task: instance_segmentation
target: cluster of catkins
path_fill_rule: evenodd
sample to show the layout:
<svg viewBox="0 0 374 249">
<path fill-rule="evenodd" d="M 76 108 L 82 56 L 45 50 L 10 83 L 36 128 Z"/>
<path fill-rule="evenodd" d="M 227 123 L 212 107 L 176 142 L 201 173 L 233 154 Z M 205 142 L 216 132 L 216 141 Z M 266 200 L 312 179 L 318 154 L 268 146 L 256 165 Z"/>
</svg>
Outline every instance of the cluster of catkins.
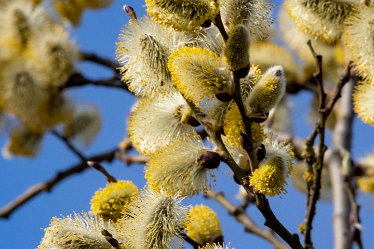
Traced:
<svg viewBox="0 0 374 249">
<path fill-rule="evenodd" d="M 84 144 L 88 144 L 93 137 L 99 130 L 101 122 L 98 112 L 92 105 L 78 105 L 70 100 L 63 90 L 74 70 L 74 66 L 80 57 L 78 49 L 75 44 L 70 38 L 68 32 L 57 15 L 53 15 L 53 9 L 47 7 L 43 1 L 16 0 L 1 0 L 0 27 L 0 61 L 1 65 L 0 72 L 0 118 L 9 128 L 9 140 L 3 151 L 4 156 L 33 156 L 37 154 L 44 134 L 58 126 L 63 125 L 63 135 L 69 138 L 80 138 Z M 70 2 L 81 2 L 82 7 L 84 2 L 102 2 L 100 1 L 66 1 L 54 0 L 53 4 L 59 14 L 63 6 L 71 8 Z M 60 17 L 64 17 L 63 12 Z"/>
<path fill-rule="evenodd" d="M 187 237 L 204 248 L 229 248 L 223 244 L 223 237 L 219 222 L 214 212 L 206 206 L 184 207 L 180 204 L 182 199 L 200 193 L 209 187 L 208 176 L 212 177 L 222 161 L 237 169 L 236 181 L 246 185 L 256 193 L 272 196 L 285 193 L 286 178 L 291 170 L 293 154 L 291 147 L 265 130 L 262 124 L 284 95 L 286 84 L 283 66 L 272 66 L 262 71 L 258 65 L 250 65 L 250 42 L 266 37 L 271 21 L 269 17 L 271 6 L 264 0 L 249 1 L 233 0 L 220 1 L 212 0 L 186 1 L 158 1 L 146 0 L 148 16 L 139 19 L 131 7 L 123 6 L 131 19 L 120 35 L 117 47 L 117 57 L 122 66 L 123 80 L 138 99 L 130 114 L 128 125 L 128 133 L 133 146 L 141 153 L 149 158 L 145 169 L 146 187 L 139 192 L 129 181 L 110 182 L 104 189 L 97 192 L 91 202 L 91 215 L 84 214 L 60 219 L 54 218 L 38 248 L 155 248 L 159 249 L 183 248 L 183 238 Z M 248 119 L 252 122 L 250 136 L 245 135 L 246 129 L 243 118 Z M 250 161 L 248 145 L 256 155 L 256 165 Z M 198 133 L 204 129 L 209 136 L 205 141 Z M 248 142 L 243 143 L 243 135 Z"/>
<path fill-rule="evenodd" d="M 138 99 L 130 114 L 128 129 L 130 140 L 138 151 L 149 158 L 145 168 L 146 187 L 139 191 L 131 182 L 125 181 L 110 182 L 104 189 L 97 191 L 91 201 L 91 213 L 58 219 L 54 218 L 38 248 L 154 248 L 158 249 L 183 248 L 183 238 L 188 238 L 204 248 L 224 248 L 222 231 L 215 213 L 206 206 L 186 207 L 181 205 L 182 199 L 200 193 L 209 187 L 208 177 L 214 177 L 214 172 L 224 161 L 234 172 L 236 181 L 255 193 L 270 196 L 285 193 L 286 178 L 292 169 L 293 152 L 291 147 L 263 128 L 263 123 L 283 97 L 286 85 L 286 73 L 291 82 L 299 80 L 295 72 L 296 67 L 290 55 L 269 42 L 264 43 L 271 21 L 269 17 L 271 6 L 264 0 L 171 0 L 146 0 L 148 16 L 139 19 L 131 6 L 123 7 L 132 19 L 120 34 L 117 46 L 117 57 L 122 66 L 123 80 Z M 364 113 L 373 119 L 372 108 L 368 108 L 368 95 L 372 92 L 372 61 L 363 56 L 373 56 L 372 34 L 369 42 L 366 35 L 372 33 L 373 5 L 361 5 L 353 1 L 335 1 L 289 0 L 285 5 L 297 27 L 322 43 L 336 44 L 344 32 L 346 45 L 351 51 L 356 71 L 363 77 L 355 93 L 356 110 L 362 118 Z M 285 56 L 284 67 L 275 65 L 260 56 L 263 52 L 276 61 L 269 51 Z M 349 45 L 360 40 L 366 46 L 364 52 L 360 45 Z M 366 31 L 364 38 L 359 35 L 357 25 Z M 200 130 L 205 130 L 209 139 L 203 140 Z M 252 61 L 251 50 L 259 55 Z M 362 100 L 357 95 L 366 95 Z M 250 127 L 242 120 L 249 121 Z"/>
</svg>

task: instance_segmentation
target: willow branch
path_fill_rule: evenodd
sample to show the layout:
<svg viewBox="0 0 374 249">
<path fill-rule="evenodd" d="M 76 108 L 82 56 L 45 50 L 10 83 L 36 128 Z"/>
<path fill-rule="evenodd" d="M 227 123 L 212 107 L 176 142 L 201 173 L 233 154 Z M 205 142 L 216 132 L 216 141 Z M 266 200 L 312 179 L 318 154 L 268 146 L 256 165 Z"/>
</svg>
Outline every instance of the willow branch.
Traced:
<svg viewBox="0 0 374 249">
<path fill-rule="evenodd" d="M 201 246 L 200 244 L 191 238 L 186 234 L 184 233 L 180 233 L 179 236 L 180 236 L 195 249 L 199 249 Z"/>
<path fill-rule="evenodd" d="M 351 249 L 352 243 L 350 215 L 351 207 L 349 198 L 344 190 L 344 177 L 341 171 L 342 158 L 340 152 L 341 148 L 349 152 L 351 148 L 353 118 L 352 93 L 355 79 L 351 77 L 351 81 L 342 92 L 342 98 L 337 115 L 337 119 L 334 131 L 333 132 L 333 151 L 329 166 L 331 182 L 332 184 L 334 215 L 333 221 L 334 227 L 334 248 L 338 249 Z"/>
<path fill-rule="evenodd" d="M 104 66 L 113 69 L 115 72 L 120 66 L 120 65 L 114 61 L 110 59 L 102 57 L 96 54 L 97 53 L 92 53 L 81 51 L 80 53 L 83 60 L 88 61 Z"/>
<path fill-rule="evenodd" d="M 62 135 L 58 132 L 54 130 L 50 132 L 53 135 L 58 139 L 64 143 L 68 149 L 80 159 L 82 163 L 87 165 L 88 167 L 87 161 L 88 161 L 86 157 L 69 141 L 69 139 Z"/>
<path fill-rule="evenodd" d="M 30 201 L 35 197 L 44 192 L 50 192 L 54 187 L 67 178 L 71 176 L 82 172 L 89 168 L 86 162 L 81 162 L 57 173 L 55 176 L 44 182 L 39 183 L 32 186 L 27 189 L 20 195 L 11 202 L 0 209 L 0 218 L 6 219 L 10 217 L 16 210 Z M 86 159 L 90 161 L 103 162 L 103 161 L 112 162 L 118 150 L 117 148 L 88 158 Z"/>
<path fill-rule="evenodd" d="M 222 192 L 215 192 L 211 190 L 207 190 L 204 194 L 205 197 L 215 200 L 217 202 L 226 209 L 228 213 L 232 216 L 239 222 L 244 225 L 244 228 L 246 232 L 255 234 L 260 237 L 273 244 L 275 248 L 280 249 L 284 249 L 288 247 L 282 243 L 274 234 L 272 231 L 264 229 L 260 227 L 247 215 L 242 207 L 237 207 L 230 202 L 224 195 Z"/>
<path fill-rule="evenodd" d="M 77 72 L 72 74 L 68 80 L 65 85 L 62 86 L 60 90 L 63 90 L 68 88 L 85 86 L 88 85 L 107 87 L 120 89 L 129 92 L 129 90 L 126 84 L 122 82 L 120 77 L 117 73 L 112 77 L 105 79 L 91 79 L 87 78 L 83 75 Z"/>
<path fill-rule="evenodd" d="M 221 35 L 225 42 L 226 40 L 227 42 L 228 36 L 228 35 L 226 31 L 223 23 L 222 20 L 220 12 L 218 12 L 214 20 L 213 21 L 213 22 L 220 32 Z"/>
<path fill-rule="evenodd" d="M 308 41 L 308 45 L 316 61 L 317 67 L 317 71 L 314 76 L 319 89 L 319 120 L 315 127 L 315 129 L 306 141 L 306 162 L 308 165 L 308 172 L 315 177 L 307 183 L 308 194 L 307 199 L 307 207 L 304 221 L 305 229 L 303 233 L 305 237 L 304 244 L 306 248 L 314 248 L 311 234 L 313 222 L 316 212 L 316 206 L 320 196 L 321 182 L 322 173 L 325 151 L 326 153 L 327 148 L 325 144 L 325 124 L 328 117 L 332 111 L 338 99 L 340 98 L 342 89 L 351 77 L 350 73 L 351 63 L 348 64 L 344 74 L 341 78 L 330 101 L 327 104 L 327 95 L 325 92 L 323 83 L 322 62 L 322 56 L 317 54 L 314 50 L 310 41 Z M 318 157 L 315 156 L 313 146 L 318 133 L 319 138 Z"/>
</svg>

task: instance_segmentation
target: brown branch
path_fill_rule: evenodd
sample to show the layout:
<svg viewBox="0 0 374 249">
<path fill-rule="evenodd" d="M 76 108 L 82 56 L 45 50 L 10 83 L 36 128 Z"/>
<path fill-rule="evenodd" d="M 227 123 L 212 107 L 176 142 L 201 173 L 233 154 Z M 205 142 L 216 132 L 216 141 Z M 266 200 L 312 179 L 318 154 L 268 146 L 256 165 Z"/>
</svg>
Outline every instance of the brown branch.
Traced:
<svg viewBox="0 0 374 249">
<path fill-rule="evenodd" d="M 82 60 L 88 61 L 101 65 L 108 67 L 114 70 L 115 72 L 120 66 L 120 65 L 114 61 L 110 59 L 102 57 L 94 53 L 85 52 L 81 51 L 80 53 L 82 58 Z"/>
<path fill-rule="evenodd" d="M 50 132 L 53 135 L 58 139 L 63 142 L 70 151 L 74 154 L 81 160 L 82 164 L 86 164 L 86 166 L 88 166 L 87 163 L 88 160 L 87 159 L 73 144 L 69 141 L 70 140 L 56 131 L 54 130 Z"/>
<path fill-rule="evenodd" d="M 307 139 L 305 145 L 305 160 L 308 166 L 308 172 L 314 176 L 312 180 L 307 182 L 308 195 L 307 196 L 307 207 L 304 220 L 305 230 L 303 231 L 304 237 L 304 244 L 306 248 L 314 248 L 311 236 L 312 226 L 316 211 L 316 205 L 320 196 L 321 180 L 324 158 L 327 148 L 325 144 L 325 124 L 328 117 L 332 111 L 338 99 L 340 98 L 342 89 L 351 77 L 350 71 L 351 67 L 351 63 L 349 63 L 342 78 L 341 78 L 329 103 L 327 105 L 327 95 L 324 90 L 322 68 L 322 56 L 315 53 L 310 41 L 308 41 L 308 45 L 316 61 L 317 67 L 317 71 L 314 76 L 319 88 L 319 120 L 312 133 Z M 313 147 L 317 134 L 319 137 L 318 158 L 315 155 Z"/>
<path fill-rule="evenodd" d="M 289 245 L 294 249 L 302 249 L 303 247 L 300 242 L 299 237 L 296 233 L 294 234 L 290 233 L 277 218 L 273 212 L 267 199 L 264 195 L 260 194 L 256 194 L 256 205 L 260 212 L 261 212 L 265 219 L 265 225 L 270 228 L 275 232 Z"/>
<path fill-rule="evenodd" d="M 225 198 L 224 194 L 221 192 L 215 192 L 211 190 L 207 190 L 204 194 L 205 198 L 206 197 L 214 200 L 224 207 L 231 216 L 235 217 L 236 220 L 244 225 L 246 232 L 254 234 L 264 239 L 273 244 L 275 248 L 280 249 L 288 248 L 282 243 L 274 234 L 272 231 L 264 229 L 258 226 L 255 222 L 250 219 L 243 208 L 234 206 L 229 200 Z"/>
<path fill-rule="evenodd" d="M 85 76 L 78 72 L 72 74 L 68 80 L 64 85 L 60 87 L 60 91 L 68 88 L 85 86 L 87 85 L 100 86 L 104 87 L 115 88 L 127 91 L 129 92 L 128 88 L 126 84 L 122 82 L 120 77 L 117 73 L 112 77 L 105 79 L 89 79 L 85 77 Z"/>
<path fill-rule="evenodd" d="M 129 155 L 129 153 L 128 153 L 133 147 L 131 142 L 128 137 L 121 142 L 121 143 L 119 147 L 118 155 L 117 155 L 119 159 L 125 163 L 126 165 L 130 165 L 134 163 L 145 164 L 149 159 L 148 157 L 141 155 Z"/>
<path fill-rule="evenodd" d="M 197 242 L 191 238 L 186 234 L 182 232 L 178 235 L 188 243 L 195 249 L 199 249 L 202 245 L 201 245 Z"/>
<path fill-rule="evenodd" d="M 312 152 L 312 159 L 307 161 L 308 168 L 308 172 L 314 176 L 313 180 L 307 182 L 307 205 L 306 212 L 304 220 L 305 230 L 303 231 L 304 237 L 304 244 L 305 248 L 314 248 L 313 242 L 311 236 L 313 220 L 315 216 L 316 212 L 316 205 L 320 195 L 321 182 L 321 178 L 323 165 L 324 154 L 327 149 L 325 143 L 325 125 L 327 117 L 326 112 L 326 103 L 327 95 L 324 89 L 322 65 L 322 56 L 317 54 L 314 49 L 312 45 L 310 39 L 307 43 L 316 62 L 317 67 L 317 71 L 314 75 L 315 80 L 317 84 L 319 91 L 319 120 L 314 131 L 311 136 L 307 140 L 305 145 L 309 147 L 308 150 L 309 152 L 314 149 L 312 148 L 318 132 L 319 137 L 318 158 L 313 158 L 314 154 Z"/>
<path fill-rule="evenodd" d="M 11 202 L 0 209 L 0 218 L 9 218 L 11 214 L 38 195 L 44 192 L 49 192 L 58 184 L 65 179 L 73 175 L 80 173 L 89 168 L 85 162 L 77 164 L 57 173 L 55 176 L 48 180 L 30 187 L 23 193 Z M 110 162 L 114 159 L 118 150 L 117 148 L 88 158 L 86 160 L 92 161 L 101 162 L 105 161 Z"/>
<path fill-rule="evenodd" d="M 228 36 L 228 35 L 224 27 L 224 24 L 223 24 L 220 12 L 218 12 L 215 18 L 215 20 L 213 20 L 214 25 L 217 27 L 220 32 L 221 35 L 225 42 L 226 40 L 227 42 Z"/>
</svg>

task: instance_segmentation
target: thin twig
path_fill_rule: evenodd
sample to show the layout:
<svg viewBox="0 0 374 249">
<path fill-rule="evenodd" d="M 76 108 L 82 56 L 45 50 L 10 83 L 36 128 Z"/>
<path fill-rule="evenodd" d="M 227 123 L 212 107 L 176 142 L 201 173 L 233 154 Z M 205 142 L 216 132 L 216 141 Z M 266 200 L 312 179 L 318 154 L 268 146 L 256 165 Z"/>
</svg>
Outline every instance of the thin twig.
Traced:
<svg viewBox="0 0 374 249">
<path fill-rule="evenodd" d="M 62 135 L 58 132 L 54 130 L 50 132 L 53 135 L 65 144 L 69 150 L 79 158 L 84 165 L 85 163 L 88 167 L 87 161 L 88 161 L 87 159 L 66 137 Z"/>
<path fill-rule="evenodd" d="M 311 235 L 313 220 L 316 213 L 316 205 L 320 197 L 321 179 L 324 159 L 324 155 L 327 149 L 325 142 L 325 124 L 328 117 L 341 94 L 340 94 L 343 87 L 348 81 L 350 78 L 350 71 L 351 63 L 349 63 L 342 78 L 339 82 L 333 95 L 329 103 L 327 105 L 327 95 L 325 92 L 323 84 L 322 61 L 322 56 L 317 54 L 314 50 L 310 41 L 308 41 L 308 45 L 316 61 L 317 67 L 317 71 L 314 76 L 319 89 L 319 120 L 314 129 L 311 135 L 307 138 L 305 146 L 306 148 L 304 153 L 309 173 L 314 176 L 311 180 L 307 182 L 308 195 L 307 196 L 307 207 L 304 222 L 305 228 L 303 232 L 304 236 L 304 244 L 306 248 L 314 248 Z M 318 157 L 315 156 L 313 146 L 317 135 L 319 136 Z"/>
<path fill-rule="evenodd" d="M 197 242 L 191 238 L 186 234 L 184 233 L 180 233 L 179 236 L 180 236 L 195 249 L 199 249 L 202 245 L 201 245 Z"/>
<path fill-rule="evenodd" d="M 220 12 L 218 12 L 216 16 L 214 21 L 213 22 L 220 32 L 222 37 L 225 40 L 223 41 L 227 41 L 228 37 L 228 35 L 224 27 L 224 24 L 223 24 Z"/>
<path fill-rule="evenodd" d="M 304 221 L 305 229 L 303 232 L 304 234 L 304 244 L 305 248 L 314 248 L 313 243 L 311 236 L 312 226 L 314 217 L 316 213 L 316 205 L 320 195 L 321 182 L 321 178 L 323 165 L 324 154 L 327 149 L 325 142 L 325 125 L 327 116 L 326 115 L 326 102 L 327 94 L 325 93 L 323 80 L 322 61 L 323 57 L 315 52 L 310 40 L 307 43 L 316 62 L 317 70 L 314 76 L 316 82 L 319 90 L 319 120 L 316 126 L 315 132 L 307 139 L 307 146 L 309 146 L 308 151 L 314 150 L 311 148 L 314 144 L 317 132 L 319 136 L 318 157 L 311 160 L 307 160 L 308 170 L 309 173 L 314 176 L 313 180 L 307 181 L 307 188 L 308 192 L 307 197 L 307 207 Z"/>
<path fill-rule="evenodd" d="M 107 171 L 102 165 L 95 161 L 87 161 L 87 165 L 96 170 L 106 177 L 107 182 L 110 183 L 116 183 L 117 181 L 118 180 L 107 172 Z"/>
<path fill-rule="evenodd" d="M 273 233 L 272 231 L 264 229 L 260 227 L 253 221 L 250 218 L 245 212 L 245 210 L 241 207 L 237 207 L 230 202 L 227 198 L 225 198 L 224 194 L 220 192 L 215 192 L 211 190 L 207 190 L 204 194 L 205 197 L 212 199 L 216 201 L 225 208 L 230 215 L 234 217 L 239 222 L 243 224 L 246 232 L 254 234 L 264 239 L 273 244 L 275 248 L 280 249 L 288 248 L 282 243 Z"/>
<path fill-rule="evenodd" d="M 80 73 L 77 72 L 72 74 L 66 83 L 66 84 L 61 87 L 61 90 L 68 89 L 66 88 L 79 87 L 89 85 L 107 87 L 120 89 L 129 92 L 129 90 L 126 84 L 122 82 L 120 77 L 117 73 L 112 77 L 105 79 L 89 79 Z"/>
<path fill-rule="evenodd" d="M 114 61 L 110 59 L 102 57 L 94 53 L 86 52 L 82 52 L 84 51 L 80 52 L 81 55 L 83 60 L 89 61 L 101 65 L 108 67 L 114 70 L 115 72 L 120 66 L 120 65 Z"/>
<path fill-rule="evenodd" d="M 24 205 L 38 195 L 44 192 L 50 192 L 58 184 L 62 181 L 71 176 L 80 173 L 89 168 L 85 162 L 80 163 L 72 166 L 62 171 L 58 172 L 55 176 L 48 180 L 30 187 L 26 190 L 20 195 L 11 202 L 0 209 L 0 218 L 9 218 L 11 214 L 12 214 L 19 208 Z M 98 154 L 94 156 L 87 158 L 87 160 L 92 161 L 101 162 L 105 161 L 110 162 L 114 159 L 118 149 L 116 148 L 106 152 Z"/>
</svg>

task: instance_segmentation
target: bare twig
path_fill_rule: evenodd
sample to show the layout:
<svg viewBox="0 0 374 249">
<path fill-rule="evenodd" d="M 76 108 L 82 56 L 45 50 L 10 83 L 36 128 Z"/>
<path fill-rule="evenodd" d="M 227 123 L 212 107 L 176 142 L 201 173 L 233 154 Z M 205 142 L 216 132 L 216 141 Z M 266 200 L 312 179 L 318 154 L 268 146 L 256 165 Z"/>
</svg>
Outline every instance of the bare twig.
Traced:
<svg viewBox="0 0 374 249">
<path fill-rule="evenodd" d="M 58 184 L 62 181 L 71 176 L 82 172 L 88 168 L 87 164 L 84 162 L 80 163 L 72 166 L 62 171 L 58 172 L 55 176 L 48 180 L 30 187 L 23 193 L 20 195 L 10 203 L 0 209 L 0 218 L 8 218 L 12 214 L 19 208 L 31 200 L 38 195 L 44 192 L 49 192 Z M 87 158 L 87 160 L 92 161 L 101 162 L 105 161 L 110 162 L 114 159 L 116 153 L 117 153 L 118 149 L 116 148 L 100 154 Z"/>
<path fill-rule="evenodd" d="M 305 160 L 308 166 L 308 172 L 314 176 L 311 180 L 307 182 L 308 195 L 307 198 L 307 207 L 304 222 L 305 228 L 303 232 L 305 237 L 304 244 L 306 248 L 314 248 L 311 235 L 313 220 L 316 213 L 316 205 L 320 196 L 321 180 L 324 158 L 327 148 L 325 144 L 325 124 L 328 117 L 341 94 L 340 94 L 343 87 L 348 81 L 350 78 L 350 73 L 351 63 L 349 63 L 343 76 L 337 86 L 334 94 L 327 105 L 327 95 L 324 90 L 322 68 L 322 56 L 317 54 L 314 50 L 310 41 L 308 41 L 308 45 L 316 61 L 317 67 L 317 71 L 315 75 L 315 79 L 319 88 L 319 120 L 314 129 L 311 135 L 307 138 L 305 146 Z M 318 158 L 315 155 L 313 145 L 318 134 L 319 136 Z"/>
<path fill-rule="evenodd" d="M 84 76 L 80 73 L 77 72 L 72 74 L 66 83 L 66 84 L 61 87 L 61 91 L 67 88 L 77 87 L 89 85 L 99 86 L 106 87 L 115 88 L 127 91 L 129 92 L 127 85 L 125 83 L 121 82 L 120 76 L 116 73 L 114 76 L 107 79 L 89 79 Z"/>
<path fill-rule="evenodd" d="M 94 161 L 87 161 L 87 165 L 96 170 L 106 177 L 108 183 L 113 183 L 117 182 L 117 179 L 108 173 L 106 169 L 101 165 L 98 162 Z"/>
<path fill-rule="evenodd" d="M 288 248 L 274 235 L 272 231 L 261 228 L 250 219 L 243 208 L 234 206 L 221 192 L 215 192 L 211 190 L 207 190 L 204 194 L 205 197 L 212 199 L 216 201 L 224 207 L 231 216 L 235 217 L 236 220 L 244 225 L 246 232 L 252 233 L 264 239 L 273 244 L 275 248 L 280 249 Z"/>
<path fill-rule="evenodd" d="M 140 155 L 131 156 L 127 154 L 119 153 L 119 159 L 123 161 L 126 165 L 130 165 L 134 163 L 145 164 L 149 159 L 148 157 Z"/>
<path fill-rule="evenodd" d="M 94 53 L 84 52 L 83 51 L 79 54 L 81 54 L 83 60 L 89 61 L 94 63 L 108 67 L 114 70 L 115 72 L 120 66 L 120 65 L 114 61 L 110 59 L 102 57 Z"/>
<path fill-rule="evenodd" d="M 127 138 L 121 142 L 120 146 L 118 153 L 118 158 L 122 161 L 127 165 L 130 165 L 134 163 L 145 164 L 149 159 L 148 157 L 141 155 L 129 155 L 129 153 L 128 153 L 133 147 L 131 141 Z"/>
<path fill-rule="evenodd" d="M 80 159 L 82 163 L 87 165 L 87 161 L 88 161 L 86 157 L 71 143 L 66 137 L 62 135 L 58 132 L 54 130 L 50 132 L 53 135 L 58 139 L 64 143 L 68 149 Z"/>
<path fill-rule="evenodd" d="M 184 233 L 180 233 L 179 236 L 180 236 L 195 249 L 197 249 L 201 247 L 203 245 L 201 245 L 197 242 L 191 238 L 186 234 Z"/>
<path fill-rule="evenodd" d="M 220 32 L 222 37 L 225 40 L 223 41 L 227 41 L 228 37 L 228 35 L 224 27 L 224 24 L 223 24 L 220 12 L 218 12 L 216 16 L 214 21 L 213 22 Z"/>
</svg>

